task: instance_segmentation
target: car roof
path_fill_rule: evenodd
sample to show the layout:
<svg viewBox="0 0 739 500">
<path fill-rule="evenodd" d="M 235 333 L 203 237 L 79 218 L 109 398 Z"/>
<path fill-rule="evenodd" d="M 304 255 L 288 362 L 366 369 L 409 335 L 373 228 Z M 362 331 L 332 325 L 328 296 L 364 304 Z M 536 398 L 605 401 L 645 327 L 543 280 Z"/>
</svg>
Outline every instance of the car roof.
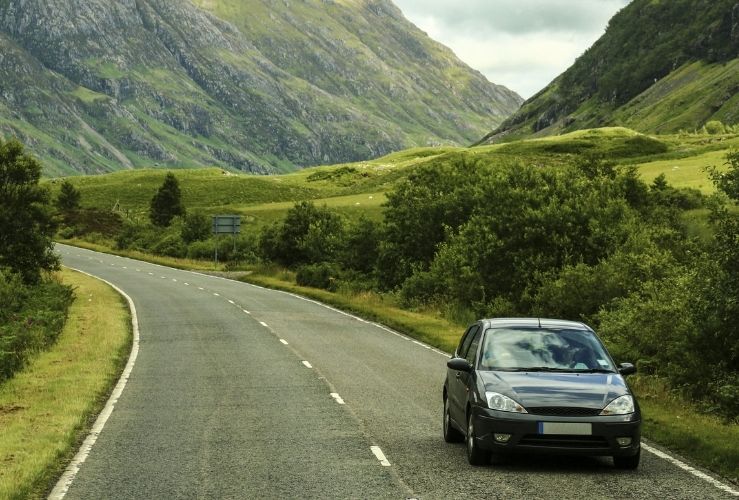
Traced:
<svg viewBox="0 0 739 500">
<path fill-rule="evenodd" d="M 487 327 L 512 327 L 516 326 L 521 327 L 561 328 L 565 328 L 591 331 L 593 330 L 583 323 L 573 321 L 557 319 L 533 318 L 490 318 L 479 320 Z"/>
</svg>

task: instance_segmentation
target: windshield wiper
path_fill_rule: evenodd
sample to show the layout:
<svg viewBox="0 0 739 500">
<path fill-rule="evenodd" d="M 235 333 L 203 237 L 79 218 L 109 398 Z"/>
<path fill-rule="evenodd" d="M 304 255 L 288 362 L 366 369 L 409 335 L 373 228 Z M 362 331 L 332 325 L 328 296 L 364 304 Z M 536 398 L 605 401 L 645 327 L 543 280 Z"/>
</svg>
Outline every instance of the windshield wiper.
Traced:
<svg viewBox="0 0 739 500">
<path fill-rule="evenodd" d="M 543 366 L 539 367 L 516 368 L 515 371 L 532 372 L 573 372 L 574 370 L 567 368 L 559 368 Z"/>
<path fill-rule="evenodd" d="M 593 369 L 577 369 L 573 370 L 574 372 L 581 373 L 607 373 L 612 374 L 616 372 L 613 370 L 601 368 L 595 368 Z"/>
</svg>

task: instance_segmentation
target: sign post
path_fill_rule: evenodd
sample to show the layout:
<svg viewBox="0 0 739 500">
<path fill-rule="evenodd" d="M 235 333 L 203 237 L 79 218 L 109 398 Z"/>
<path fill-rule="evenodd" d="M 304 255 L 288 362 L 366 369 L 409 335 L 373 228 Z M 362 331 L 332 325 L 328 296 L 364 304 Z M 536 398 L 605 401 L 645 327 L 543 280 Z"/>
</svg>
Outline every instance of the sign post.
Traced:
<svg viewBox="0 0 739 500">
<path fill-rule="evenodd" d="M 215 263 L 217 266 L 218 260 L 218 234 L 233 234 L 234 251 L 236 247 L 236 235 L 240 233 L 241 217 L 237 215 L 220 215 L 212 217 L 212 232 L 215 236 Z"/>
</svg>

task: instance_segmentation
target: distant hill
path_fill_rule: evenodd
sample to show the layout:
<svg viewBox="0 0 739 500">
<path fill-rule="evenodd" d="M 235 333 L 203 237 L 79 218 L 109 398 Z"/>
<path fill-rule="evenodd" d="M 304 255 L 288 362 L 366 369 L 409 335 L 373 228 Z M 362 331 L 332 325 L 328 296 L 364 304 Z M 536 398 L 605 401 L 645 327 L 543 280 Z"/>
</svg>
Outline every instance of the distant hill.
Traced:
<svg viewBox="0 0 739 500">
<path fill-rule="evenodd" d="M 390 0 L 194 0 L 0 0 L 0 136 L 18 136 L 45 163 L 47 175 L 104 172 L 144 166 L 217 166 L 261 173 L 292 170 L 303 166 L 371 158 L 411 146 L 471 143 L 515 111 L 522 101 L 516 93 L 488 81 L 406 20 Z"/>
<path fill-rule="evenodd" d="M 530 136 L 542 136 L 601 126 L 623 126 L 647 133 L 666 133 L 699 128 L 710 120 L 719 120 L 726 124 L 739 124 L 739 2 L 732 0 L 634 0 L 612 18 L 604 35 L 566 71 L 536 95 L 524 103 L 520 110 L 482 140 L 486 143 Z"/>
</svg>

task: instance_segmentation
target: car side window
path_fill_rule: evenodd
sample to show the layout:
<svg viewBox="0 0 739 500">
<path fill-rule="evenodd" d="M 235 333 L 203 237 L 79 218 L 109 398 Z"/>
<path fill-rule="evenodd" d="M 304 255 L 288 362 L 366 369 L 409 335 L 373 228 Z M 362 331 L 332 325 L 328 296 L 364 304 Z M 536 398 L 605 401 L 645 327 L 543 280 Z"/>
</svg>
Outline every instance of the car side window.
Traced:
<svg viewBox="0 0 739 500">
<path fill-rule="evenodd" d="M 475 362 L 475 358 L 481 338 L 481 329 L 479 328 L 471 335 L 472 339 L 467 352 L 465 356 L 464 356 L 467 361 L 474 366 Z"/>
<path fill-rule="evenodd" d="M 468 329 L 463 338 L 458 349 L 457 354 L 460 358 L 466 358 L 467 353 L 474 337 L 479 330 L 480 330 L 478 325 L 473 325 Z"/>
</svg>

